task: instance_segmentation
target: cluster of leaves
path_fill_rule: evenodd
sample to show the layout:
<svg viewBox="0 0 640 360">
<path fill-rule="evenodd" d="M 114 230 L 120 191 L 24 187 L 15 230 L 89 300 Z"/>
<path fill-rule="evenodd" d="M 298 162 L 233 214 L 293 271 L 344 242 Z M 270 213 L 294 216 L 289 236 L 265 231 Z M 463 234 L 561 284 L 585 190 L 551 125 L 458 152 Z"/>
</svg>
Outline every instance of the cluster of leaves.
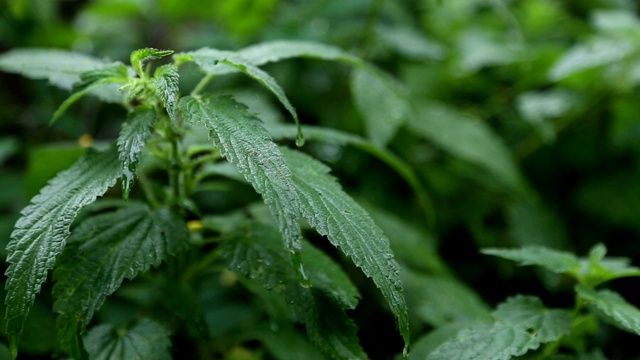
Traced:
<svg viewBox="0 0 640 360">
<path fill-rule="evenodd" d="M 54 85 L 64 85 L 67 77 L 77 76 L 71 95 L 54 114 L 53 121 L 83 95 L 94 92 L 98 97 L 118 98 L 110 84 L 120 84 L 121 102 L 130 110 L 116 143 L 100 151 L 90 150 L 70 168 L 56 175 L 25 208 L 14 229 L 8 246 L 7 331 L 13 358 L 17 356 L 18 342 L 31 305 L 52 268 L 56 284 L 53 291 L 60 349 L 75 358 L 96 357 L 113 357 L 121 347 L 145 358 L 156 358 L 156 354 L 167 356 L 169 330 L 151 320 L 139 321 L 122 335 L 101 326 L 92 330 L 83 341 L 85 329 L 106 298 L 119 288 L 125 278 L 132 279 L 182 252 L 201 248 L 210 240 L 192 241 L 183 218 L 189 214 L 205 216 L 192 199 L 201 181 L 216 172 L 201 166 L 205 163 L 219 166 L 222 157 L 236 167 L 216 174 L 249 183 L 261 196 L 274 219 L 263 224 L 249 217 L 242 217 L 235 226 L 222 229 L 202 225 L 203 220 L 193 220 L 201 227 L 215 231 L 226 238 L 214 251 L 199 253 L 209 261 L 227 261 L 227 265 L 256 286 L 261 285 L 279 294 L 288 303 L 291 320 L 304 323 L 311 340 L 334 358 L 365 358 L 365 354 L 359 345 L 355 327 L 343 311 L 356 307 L 358 292 L 348 278 L 332 260 L 303 241 L 300 223 L 302 218 L 338 248 L 378 286 L 396 318 L 406 344 L 409 340 L 408 318 L 399 272 L 386 237 L 363 208 L 348 196 L 328 173 L 329 168 L 301 152 L 279 147 L 272 141 L 262 122 L 243 105 L 228 95 L 200 95 L 200 91 L 215 76 L 240 70 L 273 92 L 298 123 L 297 113 L 273 78 L 257 66 L 272 61 L 301 56 L 349 62 L 381 77 L 373 67 L 335 48 L 312 43 L 278 42 L 264 44 L 237 52 L 206 49 L 173 55 L 177 63 L 158 66 L 151 76 L 148 61 L 168 56 L 173 52 L 146 48 L 131 53 L 131 70 L 120 62 L 99 64 L 87 71 L 73 69 L 77 56 L 71 53 L 53 52 L 59 62 L 52 62 L 49 50 L 15 50 L 1 56 L 0 63 L 4 69 L 36 78 L 47 77 Z M 69 229 L 82 207 L 93 203 L 122 177 L 124 199 L 129 197 L 140 160 L 144 153 L 149 153 L 169 175 L 169 185 L 164 194 L 146 193 L 147 206 L 133 201 L 105 209 L 85 218 L 70 235 Z M 178 66 L 187 62 L 194 62 L 207 74 L 189 96 L 180 97 Z M 150 349 L 126 348 L 139 327 L 156 329 L 144 337 L 162 340 L 163 347 Z M 188 141 L 188 132 L 207 131 L 212 142 Z M 301 147 L 303 140 L 299 123 L 295 140 Z"/>
<path fill-rule="evenodd" d="M 133 341 L 140 356 L 184 358 L 183 348 L 197 349 L 193 357 L 253 358 L 400 357 L 400 339 L 390 321 L 394 316 L 406 341 L 411 323 L 410 359 L 544 358 L 567 359 L 634 358 L 640 298 L 631 292 L 638 271 L 625 258 L 605 257 L 604 242 L 611 253 L 637 258 L 640 251 L 634 241 L 640 233 L 638 173 L 637 60 L 640 53 L 638 5 L 626 0 L 559 2 L 551 0 L 287 1 L 160 0 L 156 1 L 90 0 L 83 7 L 60 6 L 74 26 L 66 26 L 50 3 L 12 0 L 0 20 L 0 47 L 57 46 L 122 60 L 139 47 L 203 49 L 176 54 L 168 65 L 168 52 L 146 49 L 132 53 L 131 66 L 66 51 L 19 50 L 2 54 L 0 69 L 48 81 L 65 91 L 45 90 L 44 82 L 27 83 L 11 76 L 19 91 L 3 91 L 8 105 L 0 110 L 0 118 L 20 119 L 0 128 L 19 134 L 0 138 L 0 161 L 9 164 L 0 177 L 0 238 L 6 242 L 17 220 L 10 252 L 9 286 L 32 284 L 8 295 L 29 305 L 42 283 L 45 295 L 37 297 L 29 317 L 20 303 L 8 303 L 10 339 L 24 319 L 21 354 L 66 352 L 74 357 L 132 351 Z M 25 182 L 28 199 L 58 171 L 74 163 L 85 150 L 75 146 L 35 146 L 53 139 L 74 139 L 84 133 L 117 141 L 110 146 L 101 141 L 65 173 L 70 183 L 54 179 L 45 189 L 56 197 L 38 198 L 19 215 L 24 202 L 14 200 Z M 537 267 L 525 270 L 478 253 L 482 252 Z M 304 60 L 282 61 L 298 57 L 341 62 L 350 67 Z M 33 248 L 15 240 L 27 234 L 33 228 Z M 283 123 L 281 112 L 306 125 L 299 127 Z M 342 181 L 344 191 L 329 174 L 327 164 Z M 387 236 L 398 264 L 388 258 Z M 51 268 L 55 286 L 49 290 L 46 278 Z M 23 107 L 22 92 L 36 100 Z M 43 126 L 55 112 L 55 127 Z M 95 283 L 105 285 L 99 293 L 90 292 Z M 260 86 L 283 106 L 273 105 Z M 73 94 L 55 110 L 68 89 Z M 403 283 L 406 309 L 397 287 Z M 284 146 L 307 142 L 296 151 Z M 18 220 L 22 217 L 42 217 L 43 221 Z M 123 190 L 112 187 L 121 177 Z M 306 41 L 272 41 L 289 37 Z M 584 260 L 572 254 L 590 252 Z M 113 252 L 96 251 L 104 245 Z"/>
</svg>

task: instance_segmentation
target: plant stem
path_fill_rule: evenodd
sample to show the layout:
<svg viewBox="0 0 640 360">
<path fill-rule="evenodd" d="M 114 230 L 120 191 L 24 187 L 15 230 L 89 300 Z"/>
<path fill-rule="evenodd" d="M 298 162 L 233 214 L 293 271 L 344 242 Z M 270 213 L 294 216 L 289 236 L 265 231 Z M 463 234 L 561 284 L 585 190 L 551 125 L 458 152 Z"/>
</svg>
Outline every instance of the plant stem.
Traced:
<svg viewBox="0 0 640 360">
<path fill-rule="evenodd" d="M 148 202 L 151 204 L 152 208 L 158 208 L 160 205 L 159 201 L 156 198 L 150 183 L 144 171 L 138 171 L 137 175 L 142 189 Z"/>
<path fill-rule="evenodd" d="M 215 74 L 209 74 L 202 78 L 202 79 L 192 91 L 190 96 L 197 96 L 208 84 L 215 76 Z"/>
<path fill-rule="evenodd" d="M 181 169 L 180 162 L 180 157 L 178 145 L 178 141 L 174 135 L 170 140 L 171 152 L 170 162 L 169 167 L 169 180 L 174 202 L 174 204 L 181 204 L 182 194 L 180 183 L 180 173 Z"/>
</svg>

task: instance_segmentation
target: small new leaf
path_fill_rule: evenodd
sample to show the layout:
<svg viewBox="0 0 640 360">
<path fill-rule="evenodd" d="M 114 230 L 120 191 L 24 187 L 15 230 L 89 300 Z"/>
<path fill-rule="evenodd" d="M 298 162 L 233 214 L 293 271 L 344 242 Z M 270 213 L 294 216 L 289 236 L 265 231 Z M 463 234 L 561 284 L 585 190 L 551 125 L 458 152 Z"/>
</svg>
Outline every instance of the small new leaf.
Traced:
<svg viewBox="0 0 640 360">
<path fill-rule="evenodd" d="M 8 254 L 7 261 L 10 265 L 6 272 L 8 279 L 6 285 L 7 294 L 6 301 L 7 306 L 6 310 L 7 328 L 13 357 L 17 357 L 17 344 L 22 331 L 24 321 L 35 298 L 47 276 L 47 272 L 54 266 L 57 257 L 62 251 L 69 233 L 69 227 L 77 214 L 83 206 L 90 204 L 116 182 L 122 174 L 115 147 L 111 147 L 107 150 L 102 152 L 91 150 L 70 168 L 60 173 L 48 183 L 23 211 L 21 217 L 16 224 L 7 248 Z"/>
<path fill-rule="evenodd" d="M 579 279 L 580 283 L 592 288 L 602 283 L 618 278 L 640 276 L 640 268 L 631 266 L 629 258 L 611 257 L 605 257 L 607 250 L 603 244 L 597 244 L 590 250 L 589 257 L 581 260 L 581 267 L 575 276 Z"/>
<path fill-rule="evenodd" d="M 101 214 L 85 220 L 69 237 L 67 246 L 54 273 L 55 286 L 53 292 L 55 299 L 54 309 L 58 314 L 58 336 L 61 342 L 61 348 L 77 359 L 83 358 L 83 350 L 81 346 L 81 336 L 85 328 L 106 297 L 118 289 L 125 278 L 134 279 L 138 273 L 146 271 L 152 266 L 157 267 L 162 261 L 183 249 L 189 236 L 186 225 L 182 219 L 167 208 L 150 209 L 145 205 L 136 203 L 111 213 Z"/>
<path fill-rule="evenodd" d="M 581 300 L 585 301 L 591 305 L 599 316 L 609 323 L 619 328 L 640 336 L 640 309 L 629 303 L 617 293 L 612 291 L 606 290 L 597 291 L 581 285 L 577 285 L 576 291 Z"/>
<path fill-rule="evenodd" d="M 296 141 L 298 146 L 302 146 L 304 142 L 297 113 L 294 107 L 289 101 L 281 87 L 277 83 L 273 77 L 236 53 L 228 51 L 223 51 L 215 49 L 205 48 L 192 52 L 180 55 L 184 57 L 187 57 L 207 73 L 211 74 L 215 73 L 218 64 L 223 63 L 237 69 L 243 73 L 257 81 L 274 94 L 291 115 L 295 122 L 298 130 Z"/>
<path fill-rule="evenodd" d="M 141 153 L 146 143 L 152 132 L 152 127 L 156 119 L 156 115 L 155 111 L 149 108 L 139 107 L 128 115 L 127 121 L 123 125 L 117 141 L 118 151 L 118 155 L 121 162 L 124 178 L 122 183 L 123 187 L 123 196 L 127 199 L 135 177 L 137 164 Z"/>
<path fill-rule="evenodd" d="M 302 205 L 302 214 L 317 231 L 328 238 L 332 245 L 342 250 L 376 285 L 380 289 L 397 321 L 401 333 L 405 341 L 405 350 L 409 343 L 409 328 L 407 308 L 403 294 L 403 288 L 399 273 L 399 267 L 394 258 L 387 238 L 382 231 L 373 221 L 366 211 L 344 192 L 334 177 L 328 174 L 331 169 L 308 155 L 293 150 L 283 149 L 283 153 L 291 169 Z"/>
<path fill-rule="evenodd" d="M 280 295 L 285 304 L 291 308 L 295 320 L 304 323 L 311 341 L 334 359 L 367 359 L 366 355 L 358 343 L 357 329 L 351 320 L 345 314 L 344 309 L 353 309 L 357 301 L 358 292 L 343 271 L 328 257 L 320 251 L 307 244 L 302 248 L 302 256 L 308 276 L 313 282 L 313 287 L 299 287 L 296 272 L 287 253 L 279 238 L 279 234 L 274 228 L 254 222 L 235 229 L 237 233 L 220 245 L 222 255 L 228 262 L 230 268 L 238 272 L 256 285 Z"/>
<path fill-rule="evenodd" d="M 172 64 L 167 64 L 157 68 L 154 74 L 153 81 L 156 86 L 158 96 L 162 101 L 165 108 L 172 119 L 175 117 L 175 109 L 176 103 L 179 97 L 179 79 L 178 70 L 176 66 Z"/>
<path fill-rule="evenodd" d="M 576 256 L 568 252 L 560 251 L 538 246 L 531 246 L 515 249 L 508 249 L 488 248 L 481 251 L 484 254 L 496 256 L 511 260 L 518 262 L 521 266 L 534 265 L 541 266 L 553 272 L 562 274 L 567 273 L 575 273 L 580 267 L 580 263 Z"/>
<path fill-rule="evenodd" d="M 170 332 L 166 327 L 154 321 L 145 318 L 135 322 L 132 326 L 125 328 L 117 328 L 109 324 L 105 324 L 97 326 L 89 331 L 86 338 L 85 343 L 91 359 L 100 360 L 116 360 L 127 359 L 150 360 L 169 360 L 172 358 L 169 350 L 171 345 L 170 338 Z"/>
<path fill-rule="evenodd" d="M 140 77 L 144 77 L 144 73 L 143 68 L 144 62 L 151 60 L 157 59 L 173 54 L 173 50 L 162 50 L 151 48 L 144 48 L 132 52 L 130 56 L 130 61 L 132 66 L 136 72 Z"/>
<path fill-rule="evenodd" d="M 226 159 L 237 166 L 238 170 L 263 198 L 277 220 L 285 241 L 287 250 L 292 254 L 296 268 L 301 267 L 299 253 L 301 248 L 300 209 L 300 200 L 296 191 L 296 187 L 291 178 L 291 173 L 280 151 L 270 138 L 259 119 L 249 113 L 246 107 L 227 96 L 206 96 L 200 99 L 185 97 L 180 100 L 179 107 L 187 123 L 203 125 L 210 131 L 210 137 Z M 301 280 L 305 282 L 303 273 L 300 268 Z"/>
<path fill-rule="evenodd" d="M 542 344 L 556 340 L 571 331 L 572 322 L 570 314 L 563 310 L 547 310 L 538 298 L 527 296 L 517 296 L 509 299 L 498 307 L 492 314 L 496 321 L 491 325 L 483 325 L 461 331 L 454 339 L 446 342 L 429 355 L 428 360 L 471 360 L 480 359 L 507 360 L 524 354 L 530 350 L 535 350 Z"/>
</svg>

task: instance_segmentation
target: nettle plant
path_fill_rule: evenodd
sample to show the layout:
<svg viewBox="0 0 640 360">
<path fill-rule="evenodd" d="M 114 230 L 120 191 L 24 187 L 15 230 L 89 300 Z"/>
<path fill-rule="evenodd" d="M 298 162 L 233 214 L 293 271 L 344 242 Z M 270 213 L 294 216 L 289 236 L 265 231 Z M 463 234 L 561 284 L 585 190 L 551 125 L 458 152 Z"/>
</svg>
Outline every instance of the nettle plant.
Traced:
<svg viewBox="0 0 640 360">
<path fill-rule="evenodd" d="M 544 268 L 575 279 L 574 309 L 548 309 L 539 297 L 519 295 L 508 299 L 493 311 L 454 277 L 420 228 L 373 208 L 368 212 L 344 192 L 326 165 L 298 149 L 275 143 L 303 145 L 304 140 L 354 146 L 383 161 L 410 185 L 424 213 L 432 216 L 429 198 L 413 168 L 383 146 L 400 126 L 430 141 L 455 157 L 483 167 L 501 177 L 510 189 L 527 188 L 508 152 L 489 128 L 443 105 L 411 98 L 396 81 L 371 65 L 339 49 L 310 42 L 270 42 L 232 52 L 206 48 L 184 53 L 146 48 L 131 53 L 130 66 L 57 50 L 22 49 L 0 55 L 0 69 L 48 81 L 73 93 L 52 116 L 55 121 L 80 97 L 89 93 L 106 102 L 122 104 L 128 113 L 115 142 L 96 145 L 68 169 L 56 174 L 22 212 L 7 247 L 6 330 L 13 359 L 18 356 L 19 342 L 29 311 L 51 271 L 54 284 L 51 293 L 61 356 L 77 359 L 167 359 L 185 349 L 195 358 L 250 358 L 237 344 L 246 344 L 279 359 L 341 359 L 368 359 L 360 344 L 356 323 L 346 315 L 359 302 L 359 291 L 338 263 L 305 238 L 325 238 L 354 263 L 378 288 L 396 321 L 407 352 L 409 340 L 409 314 L 434 329 L 414 342 L 410 359 L 451 360 L 530 358 L 593 359 L 605 358 L 588 343 L 599 330 L 600 319 L 640 336 L 640 311 L 613 291 L 597 289 L 612 279 L 640 275 L 627 259 L 606 257 L 604 245 L 595 246 L 587 258 L 548 248 L 484 249 L 484 253 Z M 369 124 L 368 139 L 327 128 L 299 125 L 297 113 L 276 81 L 258 66 L 298 56 L 346 63 L 354 67 L 350 83 L 356 107 Z M 273 93 L 297 124 L 264 123 L 256 113 L 230 95 L 206 93 L 207 86 L 217 76 L 243 72 Z M 240 199 L 239 211 L 214 211 L 201 196 L 204 190 L 231 191 L 229 184 L 252 187 L 259 196 Z M 179 90 L 179 67 L 192 62 L 205 74 L 185 97 Z M 114 302 L 110 311 L 107 296 L 125 298 L 127 306 Z M 392 245 L 370 214 L 394 237 Z M 300 336 L 298 324 L 303 324 L 308 336 Z M 402 267 L 394 258 L 390 245 L 394 246 Z"/>
<path fill-rule="evenodd" d="M 482 359 L 505 360 L 513 358 L 540 359 L 607 359 L 599 349 L 594 349 L 589 339 L 601 329 L 600 320 L 626 331 L 640 335 L 640 309 L 627 302 L 618 292 L 596 288 L 614 279 L 640 276 L 640 268 L 631 266 L 628 258 L 605 257 L 607 251 L 605 245 L 597 244 L 590 251 L 586 258 L 580 258 L 571 253 L 540 246 L 529 246 L 515 249 L 493 248 L 482 249 L 483 253 L 518 262 L 522 266 L 538 266 L 554 273 L 571 278 L 575 285 L 574 289 L 575 301 L 572 309 L 547 309 L 539 297 L 520 295 L 511 297 L 501 304 L 491 313 L 477 306 L 471 322 L 460 327 L 453 324 L 454 336 L 433 346 L 433 339 L 429 339 L 429 335 L 416 343 L 411 359 L 425 358 L 431 360 L 468 359 Z M 463 313 L 468 310 L 466 305 L 460 307 Z"/>
<path fill-rule="evenodd" d="M 331 357 L 342 359 L 368 358 L 359 344 L 356 325 L 345 312 L 358 304 L 359 292 L 337 263 L 302 237 L 311 227 L 339 249 L 377 285 L 394 316 L 406 345 L 409 340 L 408 317 L 399 270 L 385 235 L 362 207 L 346 194 L 323 163 L 298 150 L 279 145 L 272 139 L 291 140 L 302 147 L 304 135 L 295 110 L 276 81 L 258 65 L 300 56 L 354 64 L 364 82 L 371 77 L 378 88 L 400 96 L 392 80 L 372 66 L 334 47 L 304 42 L 272 42 L 233 52 L 206 48 L 184 53 L 146 48 L 132 52 L 129 66 L 119 62 L 105 62 L 83 55 L 57 50 L 27 49 L 11 51 L 0 56 L 0 68 L 34 78 L 45 78 L 62 89 L 72 87 L 72 94 L 53 115 L 53 121 L 82 96 L 90 93 L 105 101 L 121 103 L 128 111 L 117 140 L 91 149 L 69 168 L 57 174 L 31 201 L 16 224 L 7 248 L 6 325 L 12 356 L 16 358 L 25 320 L 50 271 L 53 279 L 53 309 L 57 315 L 57 337 L 61 351 L 75 359 L 170 359 L 172 331 L 182 329 L 194 339 L 213 338 L 188 286 L 215 271 L 230 283 L 238 282 L 266 303 L 271 321 L 258 332 L 241 336 L 275 345 L 274 338 L 283 337 L 301 357 L 318 355 L 295 335 L 293 324 L 302 322 L 312 343 Z M 259 116 L 229 95 L 202 93 L 214 77 L 235 72 L 244 73 L 271 91 L 293 118 L 297 126 L 277 125 L 268 132 Z M 264 201 L 263 207 L 251 203 L 239 211 L 220 214 L 203 213 L 193 197 L 216 176 L 250 184 Z M 135 285 L 165 289 L 154 299 L 138 295 L 139 310 L 120 326 L 106 323 L 88 326 L 108 296 L 120 288 L 125 280 L 144 276 L 144 282 Z M 205 74 L 188 96 L 179 94 L 179 66 L 194 62 Z M 319 128 L 308 128 L 308 137 L 355 144 L 371 151 L 376 148 L 364 139 Z M 196 349 L 204 359 L 226 351 L 224 339 Z M 152 61 L 173 55 L 173 62 L 155 67 Z M 150 177 L 150 172 L 167 174 L 164 178 Z M 102 198 L 110 190 L 117 200 Z M 122 180 L 121 196 L 115 184 Z M 163 317 L 163 308 L 174 313 Z"/>
</svg>

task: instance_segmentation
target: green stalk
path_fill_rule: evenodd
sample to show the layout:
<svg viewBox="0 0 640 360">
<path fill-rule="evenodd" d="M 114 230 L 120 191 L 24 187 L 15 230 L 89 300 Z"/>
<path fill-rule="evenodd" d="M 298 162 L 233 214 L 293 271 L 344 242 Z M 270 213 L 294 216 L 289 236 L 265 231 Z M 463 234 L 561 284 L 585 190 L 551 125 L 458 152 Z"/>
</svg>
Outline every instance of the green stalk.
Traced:
<svg viewBox="0 0 640 360">
<path fill-rule="evenodd" d="M 215 74 L 209 74 L 202 78 L 202 79 L 192 91 L 190 96 L 196 96 L 200 94 L 214 77 L 215 77 Z"/>
</svg>

